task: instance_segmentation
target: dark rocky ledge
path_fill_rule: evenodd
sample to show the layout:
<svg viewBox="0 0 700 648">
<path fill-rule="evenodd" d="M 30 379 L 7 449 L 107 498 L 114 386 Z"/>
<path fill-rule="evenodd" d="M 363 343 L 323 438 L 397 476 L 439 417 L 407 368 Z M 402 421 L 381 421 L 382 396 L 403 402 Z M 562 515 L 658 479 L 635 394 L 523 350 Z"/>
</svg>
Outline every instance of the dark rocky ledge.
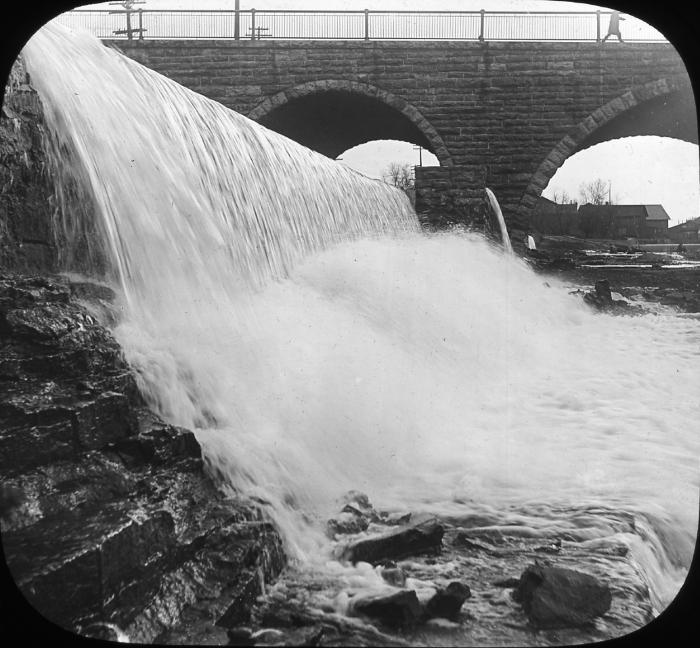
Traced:
<svg viewBox="0 0 700 648">
<path fill-rule="evenodd" d="M 2 542 L 7 565 L 20 591 L 40 614 L 57 625 L 80 634 L 97 635 L 101 624 L 115 624 L 131 641 L 152 642 L 164 637 L 177 644 L 189 625 L 206 626 L 209 635 L 226 644 L 226 629 L 247 621 L 254 599 L 285 564 L 280 537 L 255 505 L 242 499 L 225 498 L 205 473 L 199 445 L 191 431 L 166 424 L 148 409 L 137 392 L 135 381 L 116 341 L 96 317 L 109 316 L 109 288 L 73 283 L 60 277 L 0 275 L 0 485 Z"/>
</svg>

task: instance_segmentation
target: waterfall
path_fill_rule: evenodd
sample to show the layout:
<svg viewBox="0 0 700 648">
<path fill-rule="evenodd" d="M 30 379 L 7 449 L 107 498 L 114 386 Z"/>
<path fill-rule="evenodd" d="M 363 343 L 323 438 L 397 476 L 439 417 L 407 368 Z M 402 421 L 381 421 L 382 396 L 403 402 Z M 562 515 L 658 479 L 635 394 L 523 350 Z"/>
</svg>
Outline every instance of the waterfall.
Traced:
<svg viewBox="0 0 700 648">
<path fill-rule="evenodd" d="M 262 285 L 267 279 L 284 277 L 298 260 L 310 252 L 350 238 L 417 230 L 417 221 L 405 193 L 348 169 L 196 93 L 106 47 L 91 35 L 72 31 L 54 22 L 41 29 L 24 49 L 27 67 L 44 103 L 48 125 L 59 141 L 54 145 L 63 152 L 74 152 L 72 173 L 91 193 L 107 240 L 109 257 L 123 290 L 134 308 L 141 301 L 164 300 L 176 288 L 188 288 L 198 297 L 211 286 L 230 288 L 231 274 L 245 284 Z"/>
<path fill-rule="evenodd" d="M 306 562 L 327 554 L 322 529 L 340 494 L 350 489 L 365 490 L 377 506 L 451 513 L 464 505 L 488 507 L 494 516 L 535 501 L 523 524 L 564 524 L 559 513 L 567 507 L 615 507 L 649 521 L 640 556 L 661 608 L 670 601 L 681 583 L 693 553 L 698 507 L 697 436 L 700 340 L 698 321 L 663 312 L 657 316 L 615 317 L 594 314 L 555 277 L 545 283 L 514 255 L 504 255 L 478 236 L 461 233 L 422 234 L 404 193 L 351 171 L 142 66 L 91 38 L 51 24 L 39 31 L 23 49 L 27 67 L 44 105 L 58 166 L 81 183 L 94 206 L 99 229 L 122 300 L 122 320 L 114 330 L 149 402 L 166 420 L 195 430 L 210 470 L 229 488 L 267 502 L 292 555 Z"/>
<path fill-rule="evenodd" d="M 507 253 L 512 254 L 513 251 L 506 225 L 500 206 L 493 192 L 487 187 L 485 191 L 491 207 L 496 217 L 499 227 L 503 246 Z"/>
</svg>

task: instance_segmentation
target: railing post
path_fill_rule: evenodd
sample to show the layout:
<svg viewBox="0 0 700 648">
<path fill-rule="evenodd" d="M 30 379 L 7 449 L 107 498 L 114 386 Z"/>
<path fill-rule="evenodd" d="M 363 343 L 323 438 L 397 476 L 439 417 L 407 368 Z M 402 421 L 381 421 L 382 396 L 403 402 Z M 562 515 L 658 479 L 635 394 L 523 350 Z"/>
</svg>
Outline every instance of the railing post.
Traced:
<svg viewBox="0 0 700 648">
<path fill-rule="evenodd" d="M 365 8 L 364 12 L 365 16 L 365 33 L 364 40 L 369 40 L 369 10 Z"/>
<path fill-rule="evenodd" d="M 596 34 L 596 42 L 600 42 L 601 38 L 601 11 L 597 9 L 596 14 L 596 29 L 597 27 Z"/>
<path fill-rule="evenodd" d="M 251 39 L 255 41 L 255 10 L 256 12 L 255 8 L 251 9 Z"/>
<path fill-rule="evenodd" d="M 235 0 L 234 19 L 234 40 L 240 40 L 240 0 Z"/>
<path fill-rule="evenodd" d="M 484 40 L 485 15 L 485 10 L 481 9 L 483 10 L 480 10 L 480 33 L 478 39 L 478 40 L 483 42 Z"/>
<path fill-rule="evenodd" d="M 138 11 L 138 22 L 139 40 L 143 40 L 143 34 L 144 33 L 143 26 L 143 17 L 142 19 L 143 10 L 139 8 Z"/>
<path fill-rule="evenodd" d="M 131 10 L 127 8 L 126 13 L 126 27 L 128 41 L 133 39 L 133 37 L 131 25 Z"/>
</svg>

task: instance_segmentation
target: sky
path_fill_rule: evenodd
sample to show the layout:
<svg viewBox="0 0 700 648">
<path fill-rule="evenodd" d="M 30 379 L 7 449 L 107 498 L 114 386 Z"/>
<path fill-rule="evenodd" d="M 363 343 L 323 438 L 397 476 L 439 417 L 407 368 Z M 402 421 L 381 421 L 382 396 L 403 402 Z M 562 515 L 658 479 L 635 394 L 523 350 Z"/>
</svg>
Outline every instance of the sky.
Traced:
<svg viewBox="0 0 700 648">
<path fill-rule="evenodd" d="M 581 11 L 594 10 L 607 6 L 584 3 L 548 0 L 372 0 L 240 0 L 240 9 L 340 9 L 353 10 L 374 9 L 397 10 L 458 10 L 467 11 L 484 9 L 489 10 L 522 11 Z M 234 7 L 236 0 L 147 0 L 142 8 L 164 9 L 175 8 L 225 9 Z"/>
<path fill-rule="evenodd" d="M 604 142 L 570 157 L 556 173 L 543 193 L 547 198 L 564 191 L 574 200 L 578 198 L 580 184 L 599 178 L 611 184 L 613 201 L 622 204 L 663 204 L 670 217 L 670 226 L 700 216 L 700 165 L 697 145 L 667 138 L 651 137 L 635 137 Z M 569 11 L 608 10 L 608 6 L 581 3 L 543 0 L 402 0 L 240 0 L 241 9 L 332 9 L 361 10 L 366 8 L 382 10 L 442 10 Z M 371 177 L 382 177 L 391 162 L 414 165 L 418 164 L 418 151 L 409 143 L 384 141 L 366 144 L 343 153 L 341 162 Z M 234 0 L 147 0 L 142 9 L 233 9 Z M 423 150 L 423 165 L 435 165 L 438 161 L 428 152 Z M 636 19 L 625 13 L 627 17 L 622 29 L 629 29 Z M 83 7 L 115 8 L 102 3 Z"/>
</svg>

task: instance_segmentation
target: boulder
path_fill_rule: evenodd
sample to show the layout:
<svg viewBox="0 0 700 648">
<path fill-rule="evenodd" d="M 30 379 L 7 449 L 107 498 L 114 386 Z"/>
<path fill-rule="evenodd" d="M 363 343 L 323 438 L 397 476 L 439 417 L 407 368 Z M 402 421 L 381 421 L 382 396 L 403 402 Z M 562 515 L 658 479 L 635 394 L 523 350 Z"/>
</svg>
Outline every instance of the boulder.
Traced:
<svg viewBox="0 0 700 648">
<path fill-rule="evenodd" d="M 441 617 L 452 621 L 456 620 L 463 604 L 467 599 L 471 597 L 471 591 L 469 587 L 459 582 L 455 581 L 450 583 L 445 589 L 441 589 L 427 602 L 425 614 L 427 618 Z"/>
<path fill-rule="evenodd" d="M 326 530 L 327 534 L 330 538 L 334 538 L 338 535 L 352 534 L 359 533 L 366 530 L 371 522 L 375 522 L 380 521 L 380 517 L 371 504 L 367 495 L 358 491 L 351 490 L 342 497 L 340 501 L 341 508 L 339 515 L 334 518 L 328 520 Z"/>
<path fill-rule="evenodd" d="M 389 562 L 380 568 L 380 574 L 385 582 L 396 587 L 404 587 L 406 582 L 406 574 L 403 569 L 402 569 L 392 562 Z"/>
<path fill-rule="evenodd" d="M 341 512 L 348 513 L 352 513 L 366 517 L 371 521 L 379 521 L 379 516 L 372 505 L 367 495 L 359 491 L 351 490 L 341 498 L 342 507 Z"/>
<path fill-rule="evenodd" d="M 441 550 L 444 527 L 432 519 L 427 521 L 400 528 L 389 533 L 359 540 L 344 547 L 340 555 L 340 559 L 355 563 L 361 561 L 375 564 L 387 559 L 398 559 L 408 556 Z"/>
<path fill-rule="evenodd" d="M 581 626 L 606 613 L 610 608 L 612 597 L 609 587 L 592 576 L 588 574 L 565 568 L 536 563 L 527 567 L 521 576 L 517 587 L 512 594 L 514 600 L 520 603 L 531 622 L 536 626 L 543 628 L 559 628 Z"/>
<path fill-rule="evenodd" d="M 369 525 L 369 520 L 364 516 L 349 512 L 343 512 L 336 517 L 328 520 L 327 525 L 327 535 L 331 538 L 340 535 L 356 534 L 366 530 Z"/>
<path fill-rule="evenodd" d="M 363 615 L 377 620 L 390 628 L 409 628 L 415 625 L 424 614 L 415 590 L 400 590 L 389 594 L 380 594 L 361 596 L 351 601 L 350 608 L 350 613 Z"/>
<path fill-rule="evenodd" d="M 610 284 L 607 279 L 596 281 L 594 291 L 584 294 L 584 299 L 587 303 L 598 308 L 603 308 L 612 306 L 612 298 Z"/>
<path fill-rule="evenodd" d="M 595 291 L 584 294 L 583 298 L 586 303 L 600 310 L 607 310 L 615 308 L 625 308 L 630 306 L 626 300 L 617 300 L 613 299 L 609 281 L 606 279 L 602 279 L 595 282 Z"/>
</svg>

